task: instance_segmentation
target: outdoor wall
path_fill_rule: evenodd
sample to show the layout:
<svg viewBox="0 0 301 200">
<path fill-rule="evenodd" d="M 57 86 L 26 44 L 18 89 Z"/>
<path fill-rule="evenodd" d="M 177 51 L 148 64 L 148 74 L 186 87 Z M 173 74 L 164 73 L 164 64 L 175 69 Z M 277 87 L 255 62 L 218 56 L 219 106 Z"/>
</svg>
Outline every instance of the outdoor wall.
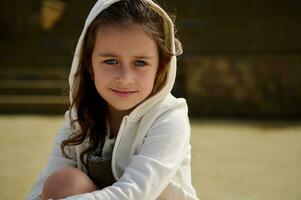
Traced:
<svg viewBox="0 0 301 200">
<path fill-rule="evenodd" d="M 247 1 L 231 0 L 227 1 L 207 0 L 189 0 L 185 1 L 177 1 L 173 4 L 177 11 L 178 19 L 177 23 L 179 31 L 179 37 L 183 40 L 184 54 L 179 60 L 180 81 L 177 86 L 186 97 L 190 106 L 190 115 L 200 117 L 242 117 L 261 118 L 265 117 L 272 118 L 301 118 L 301 108 L 300 104 L 301 94 L 301 2 L 296 0 L 283 1 L 277 0 L 259 0 Z"/>
<path fill-rule="evenodd" d="M 237 117 L 260 118 L 281 118 L 288 119 L 299 118 L 301 115 L 301 108 L 300 104 L 301 100 L 301 57 L 293 55 L 220 55 L 208 56 L 202 56 L 188 57 L 183 62 L 185 83 L 186 83 L 184 91 L 191 108 L 190 112 L 192 116 L 213 117 Z"/>
<path fill-rule="evenodd" d="M 69 107 L 68 94 L 68 85 L 67 80 L 73 53 L 87 14 L 95 1 L 90 0 L 84 2 L 80 0 L 65 1 L 55 0 L 31 0 L 27 1 L 15 1 L 17 2 L 3 1 L 0 2 L 0 70 L 0 113 L 32 113 L 55 114 L 61 114 Z"/>
</svg>

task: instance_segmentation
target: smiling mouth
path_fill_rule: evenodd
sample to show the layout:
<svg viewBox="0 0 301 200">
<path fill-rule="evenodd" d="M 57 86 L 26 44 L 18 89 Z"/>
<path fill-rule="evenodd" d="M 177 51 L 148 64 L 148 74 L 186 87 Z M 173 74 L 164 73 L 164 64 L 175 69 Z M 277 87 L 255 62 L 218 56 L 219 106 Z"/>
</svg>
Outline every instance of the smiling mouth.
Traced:
<svg viewBox="0 0 301 200">
<path fill-rule="evenodd" d="M 133 94 L 139 92 L 137 91 L 125 91 L 121 90 L 109 89 L 112 91 L 119 96 L 120 96 L 124 97 L 129 96 Z"/>
</svg>

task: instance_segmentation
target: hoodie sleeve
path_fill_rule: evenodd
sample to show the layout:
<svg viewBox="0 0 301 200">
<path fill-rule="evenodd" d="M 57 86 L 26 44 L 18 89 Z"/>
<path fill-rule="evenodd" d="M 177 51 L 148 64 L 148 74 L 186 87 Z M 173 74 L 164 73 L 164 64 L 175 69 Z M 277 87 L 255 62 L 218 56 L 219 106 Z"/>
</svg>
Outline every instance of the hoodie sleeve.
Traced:
<svg viewBox="0 0 301 200">
<path fill-rule="evenodd" d="M 40 195 L 42 191 L 44 183 L 49 175 L 51 175 L 53 172 L 66 167 L 74 167 L 76 166 L 76 162 L 75 158 L 73 159 L 67 159 L 62 155 L 60 146 L 62 141 L 67 138 L 70 134 L 71 133 L 69 121 L 68 116 L 68 112 L 66 112 L 65 115 L 65 122 L 63 126 L 60 130 L 53 143 L 53 149 L 51 155 L 49 156 L 48 163 L 47 167 L 43 170 L 35 184 L 33 186 L 31 190 L 26 199 L 29 200 L 38 200 L 40 199 Z M 74 148 L 70 147 L 70 152 L 69 152 L 72 157 L 75 157 L 75 152 Z"/>
<path fill-rule="evenodd" d="M 168 111 L 161 115 L 153 124 L 146 136 L 140 150 L 137 155 L 133 156 L 132 160 L 126 168 L 123 175 L 117 182 L 110 186 L 98 191 L 68 197 L 67 200 L 113 200 L 138 199 L 153 200 L 159 197 L 159 196 L 170 182 L 178 170 L 189 148 L 190 130 L 190 126 L 187 114 L 187 108 L 180 108 Z M 179 197 L 172 197 L 172 199 L 191 199 L 185 196 Z"/>
</svg>

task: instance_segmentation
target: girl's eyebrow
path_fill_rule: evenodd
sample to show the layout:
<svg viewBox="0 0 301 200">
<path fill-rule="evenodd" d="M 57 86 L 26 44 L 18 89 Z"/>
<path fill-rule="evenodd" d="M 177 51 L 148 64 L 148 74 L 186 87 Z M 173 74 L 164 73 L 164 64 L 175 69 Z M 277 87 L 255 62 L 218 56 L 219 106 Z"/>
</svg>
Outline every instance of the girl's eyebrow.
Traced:
<svg viewBox="0 0 301 200">
<path fill-rule="evenodd" d="M 101 57 L 119 57 L 119 56 L 113 53 L 98 53 L 97 55 Z M 140 55 L 138 56 L 134 56 L 135 59 L 141 59 L 150 60 L 155 58 L 152 56 L 144 55 Z"/>
<path fill-rule="evenodd" d="M 150 60 L 155 58 L 152 56 L 148 56 L 144 55 L 146 56 L 135 56 L 136 59 L 141 59 Z"/>
<path fill-rule="evenodd" d="M 119 57 L 115 54 L 111 53 L 98 53 L 97 55 L 101 57 Z"/>
</svg>

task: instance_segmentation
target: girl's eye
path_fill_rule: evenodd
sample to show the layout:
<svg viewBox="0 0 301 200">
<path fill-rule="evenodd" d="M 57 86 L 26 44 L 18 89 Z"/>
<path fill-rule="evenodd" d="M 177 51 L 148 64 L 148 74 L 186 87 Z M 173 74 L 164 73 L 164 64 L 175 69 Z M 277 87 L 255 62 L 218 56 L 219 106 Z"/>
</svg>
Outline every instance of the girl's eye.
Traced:
<svg viewBox="0 0 301 200">
<path fill-rule="evenodd" d="M 148 64 L 146 62 L 141 60 L 137 60 L 137 62 L 136 60 L 134 64 L 137 66 L 144 66 Z"/>
<path fill-rule="evenodd" d="M 113 65 L 118 64 L 117 60 L 111 59 L 107 60 L 105 60 L 104 63 L 111 65 Z"/>
</svg>

